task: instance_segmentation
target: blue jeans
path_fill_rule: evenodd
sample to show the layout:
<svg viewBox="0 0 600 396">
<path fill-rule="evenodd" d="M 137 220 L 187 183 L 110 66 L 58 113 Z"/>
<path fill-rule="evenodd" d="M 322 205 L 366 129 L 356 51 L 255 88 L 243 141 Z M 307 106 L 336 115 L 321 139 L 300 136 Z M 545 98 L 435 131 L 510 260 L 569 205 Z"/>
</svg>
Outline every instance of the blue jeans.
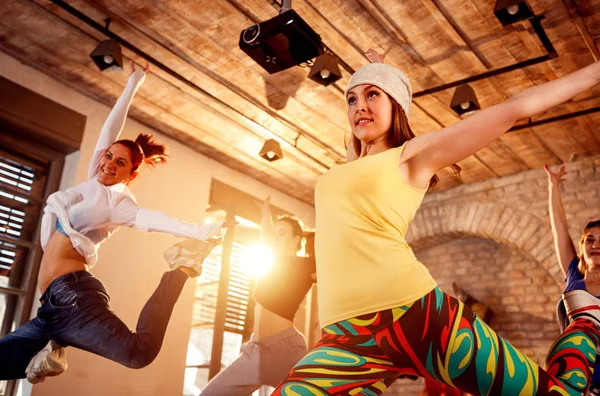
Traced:
<svg viewBox="0 0 600 396">
<path fill-rule="evenodd" d="M 60 277 L 53 281 L 40 299 L 41 305 L 35 318 L 4 337 L 0 339 L 0 380 L 25 378 L 25 370 L 30 360 L 51 340 L 65 346 L 72 346 L 102 356 L 131 368 L 142 368 L 151 363 L 156 357 L 161 347 L 168 323 L 174 306 L 188 277 L 185 273 L 175 270 L 164 274 L 157 288 L 143 308 L 138 320 L 136 331 L 132 331 L 109 309 L 109 297 L 103 284 L 90 273 L 85 271 L 74 272 Z"/>
</svg>

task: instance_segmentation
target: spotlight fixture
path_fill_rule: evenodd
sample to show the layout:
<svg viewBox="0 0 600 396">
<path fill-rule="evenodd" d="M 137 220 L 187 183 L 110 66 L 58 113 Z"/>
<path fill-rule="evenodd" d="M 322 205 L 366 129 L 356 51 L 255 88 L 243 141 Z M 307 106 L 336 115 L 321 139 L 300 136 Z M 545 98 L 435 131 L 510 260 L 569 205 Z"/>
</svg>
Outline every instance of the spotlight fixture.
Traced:
<svg viewBox="0 0 600 396">
<path fill-rule="evenodd" d="M 450 107 L 456 112 L 459 116 L 468 114 L 481 109 L 474 91 L 467 83 L 458 87 L 455 92 L 452 99 Z"/>
<path fill-rule="evenodd" d="M 117 41 L 113 39 L 103 41 L 94 49 L 90 55 L 91 58 L 101 71 L 112 69 L 113 70 L 122 70 L 123 63 L 121 49 Z M 105 18 L 105 28 L 108 32 L 111 21 L 111 18 Z"/>
<path fill-rule="evenodd" d="M 314 64 L 309 73 L 309 78 L 314 81 L 322 85 L 327 86 L 341 79 L 342 75 L 336 59 L 332 54 L 326 53 L 316 58 Z"/>
<path fill-rule="evenodd" d="M 278 141 L 274 139 L 266 140 L 259 154 L 261 157 L 270 162 L 272 162 L 283 158 L 283 154 L 280 145 Z"/>
<path fill-rule="evenodd" d="M 113 70 L 122 70 L 123 62 L 120 46 L 115 39 L 103 40 L 92 52 L 90 55 L 91 58 L 101 71 L 110 69 Z"/>
<path fill-rule="evenodd" d="M 494 13 L 503 26 L 506 26 L 517 22 L 535 17 L 535 15 L 532 9 L 526 0 L 497 0 L 494 9 Z"/>
</svg>

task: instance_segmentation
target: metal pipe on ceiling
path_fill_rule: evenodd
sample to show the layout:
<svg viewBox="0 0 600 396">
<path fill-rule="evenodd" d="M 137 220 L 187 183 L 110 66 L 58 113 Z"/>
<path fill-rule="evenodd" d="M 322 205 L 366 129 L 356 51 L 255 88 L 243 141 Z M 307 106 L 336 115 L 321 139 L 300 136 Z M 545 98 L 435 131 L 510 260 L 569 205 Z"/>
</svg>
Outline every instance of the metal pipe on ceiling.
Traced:
<svg viewBox="0 0 600 396">
<path fill-rule="evenodd" d="M 69 4 L 62 0 L 50 0 L 55 4 L 67 12 L 96 30 L 115 40 L 121 45 L 141 57 L 145 59 L 174 78 L 218 102 L 259 127 L 260 129 L 267 130 L 266 128 L 225 102 L 184 77 L 158 60 L 109 30 Z M 328 171 L 329 166 L 300 148 L 294 143 L 289 142 L 273 132 L 267 131 L 290 148 L 293 148 Z M 311 135 L 306 133 L 294 126 L 294 130 L 312 142 L 322 147 L 328 152 L 332 149 L 327 145 Z M 280 120 L 285 123 L 287 120 Z"/>
<path fill-rule="evenodd" d="M 460 80 L 420 91 L 413 94 L 413 98 L 417 98 L 437 92 L 452 88 L 457 86 L 470 83 L 502 74 L 547 61 L 553 58 L 549 55 L 545 55 L 524 61 L 498 69 L 486 72 Z"/>
<path fill-rule="evenodd" d="M 509 132 L 513 132 L 518 130 L 525 129 L 546 124 L 565 120 L 578 117 L 595 113 L 600 112 L 600 107 L 595 107 L 591 108 L 573 112 L 564 114 L 557 116 L 539 120 L 526 122 L 527 123 L 514 126 L 507 131 Z"/>
<path fill-rule="evenodd" d="M 556 50 L 551 42 L 542 26 L 540 21 L 545 18 L 543 14 L 529 19 L 530 24 L 547 52 L 545 55 L 524 61 L 498 69 L 489 71 L 450 83 L 445 84 L 420 91 L 413 94 L 413 98 L 417 98 L 423 96 L 455 87 L 460 85 L 469 83 L 492 77 L 537 64 L 550 60 L 558 56 Z"/>
<path fill-rule="evenodd" d="M 150 55 L 139 49 L 124 39 L 110 31 L 81 12 L 62 0 L 50 0 L 55 4 L 88 25 L 109 37 L 114 39 L 122 45 L 138 55 L 149 61 L 163 71 L 180 81 L 217 101 L 228 108 L 257 125 L 262 129 L 267 129 L 262 126 L 225 102 L 216 97 L 182 76 Z M 464 84 L 495 76 L 550 60 L 557 57 L 557 53 L 539 21 L 545 17 L 541 15 L 529 20 L 533 28 L 548 54 L 487 72 L 461 80 L 435 87 L 413 94 L 414 98 L 430 94 Z M 512 127 L 508 132 L 512 132 L 524 129 L 600 112 L 600 107 L 587 109 L 541 120 L 533 121 Z M 295 149 L 324 168 L 329 170 L 329 166 L 325 164 L 300 148 L 294 143 L 288 142 L 274 133 L 269 131 L 290 147 Z M 338 60 L 347 71 L 352 72 L 354 70 L 328 47 L 326 47 Z M 299 132 L 299 134 L 308 138 L 316 144 L 324 145 L 323 143 Z"/>
</svg>

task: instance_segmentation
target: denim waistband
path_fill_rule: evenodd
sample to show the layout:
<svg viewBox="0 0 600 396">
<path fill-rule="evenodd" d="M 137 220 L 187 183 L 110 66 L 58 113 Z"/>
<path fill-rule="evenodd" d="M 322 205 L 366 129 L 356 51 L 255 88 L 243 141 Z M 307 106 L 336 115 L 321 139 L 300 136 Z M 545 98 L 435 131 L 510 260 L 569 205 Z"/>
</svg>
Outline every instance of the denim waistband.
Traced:
<svg viewBox="0 0 600 396">
<path fill-rule="evenodd" d="M 52 281 L 42 296 L 43 297 L 54 289 L 62 287 L 67 287 L 73 290 L 93 288 L 98 289 L 105 290 L 104 286 L 101 281 L 93 276 L 90 272 L 84 271 L 77 271 L 68 273 L 57 278 Z"/>
<path fill-rule="evenodd" d="M 55 282 L 60 282 L 75 283 L 80 281 L 81 280 L 89 278 L 95 278 L 90 272 L 82 270 L 78 271 L 72 272 L 61 276 L 55 279 L 50 285 Z"/>
</svg>

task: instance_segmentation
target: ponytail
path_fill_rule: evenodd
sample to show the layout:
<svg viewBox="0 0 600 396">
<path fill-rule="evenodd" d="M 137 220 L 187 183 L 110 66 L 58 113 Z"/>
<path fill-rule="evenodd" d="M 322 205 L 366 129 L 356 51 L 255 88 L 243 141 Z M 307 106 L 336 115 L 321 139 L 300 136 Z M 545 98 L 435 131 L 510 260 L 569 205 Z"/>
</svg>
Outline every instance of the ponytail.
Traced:
<svg viewBox="0 0 600 396">
<path fill-rule="evenodd" d="M 167 147 L 161 144 L 154 139 L 152 134 L 139 134 L 135 140 L 125 139 L 116 141 L 112 144 L 120 144 L 128 148 L 131 154 L 132 172 L 136 172 L 142 164 L 146 164 L 152 166 L 159 164 L 166 163 L 168 156 Z"/>
<path fill-rule="evenodd" d="M 154 139 L 152 134 L 139 134 L 137 138 L 135 139 L 135 143 L 140 147 L 142 151 L 144 156 L 143 163 L 153 166 L 158 165 L 156 164 L 166 163 L 168 156 L 167 147 L 161 144 Z"/>
</svg>

